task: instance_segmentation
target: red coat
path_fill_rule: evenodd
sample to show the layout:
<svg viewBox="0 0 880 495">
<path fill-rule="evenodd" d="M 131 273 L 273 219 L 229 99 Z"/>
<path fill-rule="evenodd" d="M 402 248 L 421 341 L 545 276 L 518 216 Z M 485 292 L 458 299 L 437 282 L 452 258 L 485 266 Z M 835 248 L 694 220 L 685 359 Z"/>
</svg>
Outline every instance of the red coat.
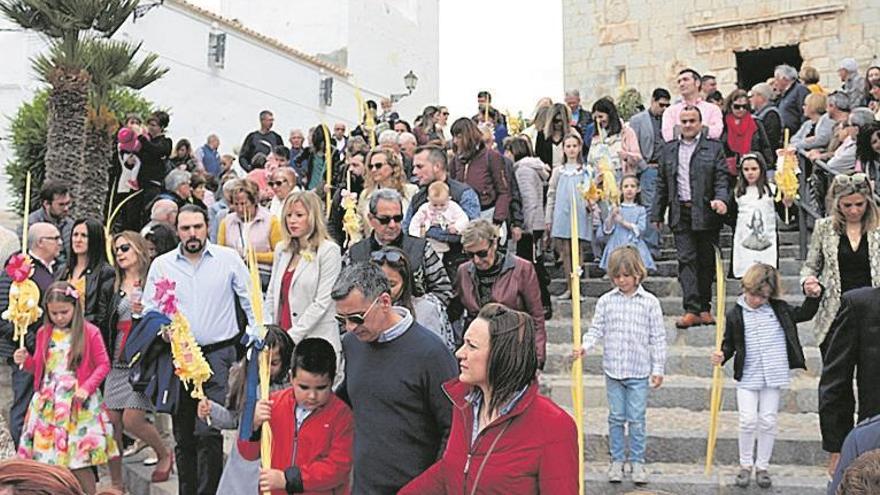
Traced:
<svg viewBox="0 0 880 495">
<path fill-rule="evenodd" d="M 110 370 L 110 362 L 100 330 L 94 325 L 85 320 L 83 330 L 85 336 L 82 359 L 75 372 L 78 386 L 87 391 L 90 397 L 97 390 Z M 23 364 L 23 369 L 34 374 L 34 390 L 40 391 L 42 384 L 45 362 L 53 329 L 53 325 L 45 324 L 37 331 L 36 337 L 35 354 L 29 356 Z"/>
<path fill-rule="evenodd" d="M 349 493 L 349 482 L 352 463 L 353 431 L 353 416 L 348 406 L 334 394 L 325 406 L 313 412 L 305 419 L 299 432 L 295 432 L 295 400 L 293 388 L 289 388 L 273 393 L 270 397 L 274 402 L 269 423 L 272 430 L 272 468 L 284 471 L 291 467 L 291 458 L 300 471 L 305 495 L 344 495 Z M 238 440 L 238 449 L 244 459 L 255 460 L 260 458 L 260 442 Z M 272 495 L 286 495 L 285 490 L 273 490 Z"/>
<path fill-rule="evenodd" d="M 471 437 L 474 418 L 472 405 L 464 399 L 472 388 L 456 379 L 443 384 L 444 390 L 454 405 L 452 427 L 443 457 L 430 468 L 405 486 L 398 494 L 404 495 L 459 494 L 468 495 L 472 492 L 477 473 L 485 462 L 476 490 L 477 494 L 507 494 L 527 495 L 531 494 L 574 495 L 578 493 L 578 466 L 577 429 L 571 416 L 547 398 L 538 394 L 536 381 L 531 384 L 512 411 L 500 417 L 482 431 L 471 448 Z M 486 452 L 503 431 L 488 459 Z"/>
</svg>

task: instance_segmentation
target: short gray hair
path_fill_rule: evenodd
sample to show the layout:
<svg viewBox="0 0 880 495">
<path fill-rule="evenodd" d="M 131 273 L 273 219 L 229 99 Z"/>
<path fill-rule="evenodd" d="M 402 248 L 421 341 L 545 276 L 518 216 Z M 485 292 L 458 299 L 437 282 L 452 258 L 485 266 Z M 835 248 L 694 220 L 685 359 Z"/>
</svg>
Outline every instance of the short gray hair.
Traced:
<svg viewBox="0 0 880 495">
<path fill-rule="evenodd" d="M 841 91 L 833 91 L 827 98 L 827 103 L 832 104 L 838 109 L 847 112 L 851 110 L 850 102 L 849 98 L 846 94 Z"/>
<path fill-rule="evenodd" d="M 191 181 L 191 174 L 188 172 L 183 170 L 175 169 L 170 172 L 165 178 L 164 183 L 166 190 L 171 191 L 175 191 L 182 185 Z"/>
<path fill-rule="evenodd" d="M 387 145 L 395 145 L 399 144 L 399 136 L 397 132 L 393 130 L 389 129 L 388 130 L 382 131 L 379 136 L 378 141 L 378 146 Z"/>
<path fill-rule="evenodd" d="M 578 89 L 570 89 L 565 91 L 565 97 L 570 97 L 568 96 L 580 98 L 580 94 Z"/>
<path fill-rule="evenodd" d="M 461 242 L 463 246 L 467 245 L 471 245 L 484 240 L 488 242 L 490 246 L 494 245 L 500 236 L 498 229 L 492 222 L 486 219 L 477 219 L 470 222 L 461 234 Z"/>
<path fill-rule="evenodd" d="M 403 212 L 403 199 L 400 193 L 394 189 L 386 188 L 375 190 L 372 194 L 369 201 L 369 212 L 373 215 L 375 215 L 377 211 L 377 206 L 379 201 L 386 201 L 397 202 L 400 206 L 402 214 Z"/>
<path fill-rule="evenodd" d="M 758 94 L 764 97 L 765 99 L 770 100 L 773 98 L 773 89 L 768 83 L 762 82 L 754 85 L 751 89 L 750 94 Z"/>
<path fill-rule="evenodd" d="M 151 209 L 151 220 L 163 220 L 168 216 L 173 213 L 176 215 L 178 208 L 177 204 L 173 200 L 167 199 L 158 199 L 153 205 Z"/>
<path fill-rule="evenodd" d="M 349 296 L 353 289 L 357 289 L 363 294 L 364 298 L 372 301 L 384 293 L 390 293 L 390 285 L 386 276 L 382 270 L 378 265 L 368 261 L 363 261 L 352 264 L 342 269 L 331 291 L 331 298 L 335 301 L 343 299 Z"/>
<path fill-rule="evenodd" d="M 774 71 L 774 76 L 777 77 L 786 79 L 790 81 L 794 81 L 798 78 L 798 74 L 797 70 L 793 67 L 787 64 L 783 64 L 776 67 Z"/>
<path fill-rule="evenodd" d="M 403 132 L 398 136 L 398 140 L 399 144 L 403 144 L 404 142 L 409 141 L 415 144 L 418 144 L 417 138 L 411 133 L 407 132 Z"/>
<path fill-rule="evenodd" d="M 849 124 L 860 127 L 873 123 L 875 120 L 874 113 L 866 107 L 859 107 L 854 109 L 853 108 L 849 116 Z"/>
</svg>

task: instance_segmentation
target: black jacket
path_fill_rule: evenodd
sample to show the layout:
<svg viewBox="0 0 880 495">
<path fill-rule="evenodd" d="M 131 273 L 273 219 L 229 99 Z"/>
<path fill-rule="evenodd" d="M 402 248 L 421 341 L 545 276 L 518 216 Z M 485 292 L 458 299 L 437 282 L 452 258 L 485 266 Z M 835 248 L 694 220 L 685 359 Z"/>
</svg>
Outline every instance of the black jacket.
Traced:
<svg viewBox="0 0 880 495">
<path fill-rule="evenodd" d="M 772 299 L 769 302 L 785 334 L 787 355 L 790 369 L 806 369 L 805 358 L 798 334 L 797 323 L 812 319 L 818 309 L 821 298 L 807 298 L 802 306 L 795 307 L 782 300 Z M 743 308 L 737 304 L 727 311 L 724 337 L 721 350 L 724 354 L 724 363 L 734 356 L 734 380 L 741 381 L 746 353 L 743 317 Z"/>
<path fill-rule="evenodd" d="M 115 283 L 112 280 L 109 285 L 104 287 L 101 295 L 102 305 L 104 309 L 102 322 L 98 325 L 101 330 L 107 352 L 112 364 L 115 354 L 115 342 L 118 331 L 117 327 L 119 320 L 118 307 L 121 299 L 128 296 L 125 292 L 114 288 Z M 136 326 L 140 320 L 132 318 L 132 329 Z"/>
<path fill-rule="evenodd" d="M 720 229 L 722 217 L 715 213 L 709 206 L 711 200 L 729 201 L 728 178 L 722 142 L 708 139 L 701 135 L 691 158 L 689 177 L 692 207 L 692 221 L 689 229 L 696 231 L 713 230 Z M 677 180 L 679 163 L 678 156 L 681 140 L 675 140 L 664 145 L 658 167 L 658 176 L 654 201 L 651 212 L 653 222 L 662 222 L 667 209 L 669 209 L 669 225 L 674 231 L 679 226 L 680 216 L 680 209 Z"/>
<path fill-rule="evenodd" d="M 252 171 L 251 161 L 256 153 L 262 153 L 267 156 L 271 153 L 275 146 L 284 144 L 283 138 L 278 134 L 270 129 L 268 133 L 263 134 L 258 130 L 250 133 L 246 136 L 240 149 L 239 158 L 239 163 L 245 171 Z"/>
<path fill-rule="evenodd" d="M 774 151 L 782 147 L 783 143 L 783 123 L 782 116 L 778 108 L 774 104 L 769 104 L 760 111 L 755 114 L 755 118 L 760 121 L 763 125 L 771 147 Z M 775 159 L 767 163 L 769 169 L 775 168 Z"/>
<path fill-rule="evenodd" d="M 852 428 L 856 402 L 853 389 L 853 379 L 855 374 L 858 391 L 858 421 L 880 414 L 880 337 L 880 288 L 867 287 L 848 291 L 841 298 L 840 308 L 829 330 L 830 341 L 824 355 L 824 364 L 819 385 L 819 411 L 823 450 L 830 452 L 839 452 L 846 436 Z"/>
<path fill-rule="evenodd" d="M 100 261 L 93 266 L 88 267 L 84 273 L 86 281 L 86 292 L 84 302 L 84 313 L 85 319 L 102 329 L 102 335 L 104 331 L 103 327 L 107 310 L 106 303 L 108 302 L 104 297 L 105 292 L 112 289 L 115 279 L 115 273 L 113 268 L 104 260 L 102 256 Z M 59 270 L 59 274 L 58 280 L 69 280 L 72 269 L 66 265 Z"/>
<path fill-rule="evenodd" d="M 137 154 L 141 161 L 141 167 L 138 173 L 137 181 L 142 188 L 150 186 L 161 188 L 164 186 L 164 179 L 167 171 L 166 166 L 166 162 L 172 150 L 172 143 L 171 139 L 163 135 L 151 139 L 144 135 L 138 137 L 141 144 L 141 149 Z"/>
<path fill-rule="evenodd" d="M 750 151 L 756 153 L 761 154 L 767 164 L 776 162 L 776 149 L 771 147 L 770 142 L 762 121 L 756 118 L 755 121 L 757 128 L 753 134 L 751 140 Z M 725 157 L 736 157 L 738 165 L 741 156 L 730 149 L 727 142 L 728 128 L 725 119 L 725 125 L 720 140 L 724 144 Z"/>
</svg>

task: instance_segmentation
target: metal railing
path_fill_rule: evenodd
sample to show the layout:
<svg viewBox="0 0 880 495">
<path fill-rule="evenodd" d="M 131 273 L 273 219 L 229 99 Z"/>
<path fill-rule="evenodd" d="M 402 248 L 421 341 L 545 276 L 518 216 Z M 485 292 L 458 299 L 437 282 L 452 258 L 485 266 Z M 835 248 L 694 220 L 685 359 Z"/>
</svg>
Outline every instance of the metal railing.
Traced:
<svg viewBox="0 0 880 495">
<path fill-rule="evenodd" d="M 834 176 L 842 173 L 828 168 L 826 162 L 822 160 L 810 160 L 799 152 L 798 157 L 801 174 L 801 179 L 799 183 L 799 199 L 794 202 L 798 208 L 798 226 L 799 260 L 805 260 L 808 248 L 808 237 L 811 226 L 808 222 L 807 215 L 813 219 L 813 224 L 816 220 L 825 216 L 824 209 L 824 203 L 828 188 Z M 812 204 L 813 192 L 810 179 L 816 180 L 817 170 L 826 177 L 821 185 L 819 197 L 817 199 L 820 209 L 816 209 Z"/>
</svg>

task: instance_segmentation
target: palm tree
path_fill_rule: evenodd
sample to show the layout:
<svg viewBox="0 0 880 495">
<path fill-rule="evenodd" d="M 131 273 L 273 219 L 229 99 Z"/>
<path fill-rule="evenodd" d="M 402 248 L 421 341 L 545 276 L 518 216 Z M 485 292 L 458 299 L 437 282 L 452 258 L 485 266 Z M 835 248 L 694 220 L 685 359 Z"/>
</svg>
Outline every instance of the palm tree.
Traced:
<svg viewBox="0 0 880 495">
<path fill-rule="evenodd" d="M 130 65 L 140 46 L 113 43 L 106 39 L 115 34 L 138 5 L 138 0 L 0 0 L 0 12 L 23 28 L 37 31 L 50 39 L 50 51 L 33 59 L 34 71 L 51 86 L 49 101 L 49 118 L 46 140 L 46 177 L 71 184 L 80 201 L 74 203 L 74 215 L 100 216 L 104 196 L 81 195 L 92 191 L 91 184 L 106 192 L 106 169 L 110 159 L 85 162 L 87 136 L 95 129 L 96 145 L 89 148 L 94 151 L 112 150 L 112 142 L 97 138 L 100 133 L 112 136 L 115 119 L 106 119 L 106 94 L 117 84 L 132 82 L 132 87 L 143 86 L 160 77 L 165 72 L 152 66 L 156 57 L 147 57 L 138 67 Z M 93 175 L 100 167 L 102 180 Z M 126 66 L 120 70 L 121 61 L 127 58 Z M 89 108 L 90 92 L 93 98 L 91 112 Z M 82 183 L 90 185 L 83 189 L 78 186 Z M 99 203 L 97 209 L 88 203 Z"/>
<path fill-rule="evenodd" d="M 138 90 L 162 77 L 169 69 L 158 67 L 155 63 L 158 56 L 151 53 L 137 64 L 134 60 L 141 46 L 125 42 L 99 39 L 93 39 L 85 44 L 87 70 L 91 77 L 89 105 L 85 138 L 84 162 L 77 176 L 76 198 L 107 198 L 109 181 L 108 174 L 113 154 L 114 135 L 120 125 L 115 116 L 109 107 L 111 91 L 119 87 L 126 87 Z M 81 201 L 76 209 L 79 217 L 103 218 L 104 212 L 104 200 Z"/>
</svg>

